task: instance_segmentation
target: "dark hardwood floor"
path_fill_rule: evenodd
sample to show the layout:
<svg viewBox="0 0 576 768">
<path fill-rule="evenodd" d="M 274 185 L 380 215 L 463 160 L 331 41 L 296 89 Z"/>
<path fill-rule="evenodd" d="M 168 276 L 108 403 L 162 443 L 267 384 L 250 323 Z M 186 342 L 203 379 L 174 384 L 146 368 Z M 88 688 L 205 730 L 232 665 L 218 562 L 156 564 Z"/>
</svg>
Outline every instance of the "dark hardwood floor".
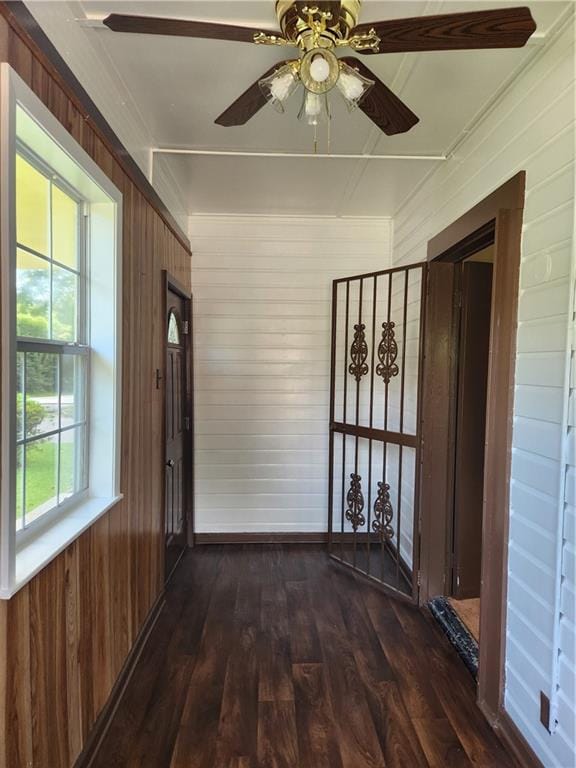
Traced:
<svg viewBox="0 0 576 768">
<path fill-rule="evenodd" d="M 380 591 L 328 560 L 324 552 L 316 546 L 202 546 L 184 556 L 167 591 L 167 602 L 143 654 L 94 764 L 95 768 L 466 768 L 518 768 L 511 758 L 474 704 L 474 681 L 431 618 L 419 610 L 387 598 Z"/>
</svg>

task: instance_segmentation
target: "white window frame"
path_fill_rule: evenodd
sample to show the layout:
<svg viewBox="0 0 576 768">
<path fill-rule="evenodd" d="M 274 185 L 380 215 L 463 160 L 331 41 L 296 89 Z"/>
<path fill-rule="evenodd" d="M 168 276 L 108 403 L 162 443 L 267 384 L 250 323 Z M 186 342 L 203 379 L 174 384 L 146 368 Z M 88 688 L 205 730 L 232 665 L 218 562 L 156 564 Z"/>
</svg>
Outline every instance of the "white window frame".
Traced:
<svg viewBox="0 0 576 768">
<path fill-rule="evenodd" d="M 25 145 L 17 142 L 16 152 L 54 185 L 63 191 L 77 203 L 80 209 L 78 227 L 78 272 L 80 280 L 78 285 L 77 312 L 78 340 L 73 343 L 50 339 L 39 339 L 16 336 L 17 352 L 44 352 L 58 354 L 59 358 L 66 354 L 85 357 L 86 363 L 86 386 L 87 390 L 84 394 L 84 427 L 83 464 L 86 484 L 88 483 L 89 451 L 88 397 L 90 386 L 89 310 L 88 251 L 88 234 L 90 205 L 71 187 Z M 77 505 L 79 501 L 87 496 L 88 487 L 83 487 L 65 500 L 55 504 L 38 518 L 16 533 L 16 546 L 17 550 L 36 537 L 40 529 L 44 529 L 67 510 Z M 16 250 L 21 249 L 39 258 L 45 259 L 48 264 L 52 259 L 54 254 L 50 251 L 50 259 L 28 248 L 16 240 Z M 46 436 L 38 435 L 31 439 L 22 434 L 23 455 L 26 451 L 26 445 L 37 440 L 41 441 Z M 60 425 L 47 436 L 59 436 L 62 432 Z M 25 488 L 26 461 L 24 461 L 23 483 Z M 57 497 L 60 488 L 57 483 Z M 60 457 L 58 463 L 58 472 L 60 467 Z M 23 492 L 23 504 L 26 498 Z M 23 415 L 25 406 L 23 401 Z M 23 509 L 25 521 L 26 515 Z"/>
<path fill-rule="evenodd" d="M 9 65 L 3 62 L 0 66 L 0 285 L 2 361 L 0 447 L 0 598 L 8 599 L 123 497 L 120 491 L 121 362 L 121 296 L 122 194 Z M 16 230 L 15 160 L 18 141 L 30 147 L 44 163 L 81 195 L 89 212 L 86 236 L 87 257 L 87 323 L 90 358 L 88 381 L 88 489 L 45 515 L 20 534 L 16 533 Z"/>
</svg>

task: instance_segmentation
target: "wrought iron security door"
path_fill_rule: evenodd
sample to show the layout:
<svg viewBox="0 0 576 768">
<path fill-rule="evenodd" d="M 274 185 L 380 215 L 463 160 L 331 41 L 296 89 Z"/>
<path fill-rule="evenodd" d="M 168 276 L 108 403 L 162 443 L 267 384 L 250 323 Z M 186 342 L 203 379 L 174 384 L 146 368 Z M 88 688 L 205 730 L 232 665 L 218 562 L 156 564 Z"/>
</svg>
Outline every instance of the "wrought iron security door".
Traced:
<svg viewBox="0 0 576 768">
<path fill-rule="evenodd" d="M 336 280 L 333 284 L 329 467 L 329 549 L 332 557 L 380 582 L 394 594 L 416 601 L 418 591 L 419 545 L 418 507 L 420 474 L 420 413 L 427 265 L 420 264 Z"/>
</svg>

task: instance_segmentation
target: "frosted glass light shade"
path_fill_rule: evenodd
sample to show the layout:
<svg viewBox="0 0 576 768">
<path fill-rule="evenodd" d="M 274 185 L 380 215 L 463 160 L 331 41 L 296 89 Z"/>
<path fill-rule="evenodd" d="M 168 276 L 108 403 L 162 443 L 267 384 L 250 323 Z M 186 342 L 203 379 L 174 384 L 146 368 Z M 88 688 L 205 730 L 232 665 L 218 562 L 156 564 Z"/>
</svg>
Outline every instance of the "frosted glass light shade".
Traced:
<svg viewBox="0 0 576 768">
<path fill-rule="evenodd" d="M 259 86 L 264 96 L 272 105 L 277 111 L 283 113 L 285 110 L 285 104 L 292 94 L 298 85 L 299 80 L 295 72 L 291 66 L 287 64 L 277 70 L 270 76 L 259 81 Z"/>
<path fill-rule="evenodd" d="M 325 82 L 328 78 L 330 74 L 330 66 L 327 60 L 321 56 L 317 56 L 312 62 L 310 66 L 310 75 L 316 82 L 321 83 Z"/>
<path fill-rule="evenodd" d="M 363 99 L 374 84 L 374 81 L 363 76 L 356 70 L 340 60 L 340 75 L 336 85 L 345 101 L 349 111 L 353 111 Z"/>
<path fill-rule="evenodd" d="M 316 94 L 309 91 L 305 90 L 302 105 L 297 119 L 304 121 L 309 125 L 315 126 L 329 122 L 331 118 L 331 116 L 327 93 L 321 94 Z"/>
</svg>

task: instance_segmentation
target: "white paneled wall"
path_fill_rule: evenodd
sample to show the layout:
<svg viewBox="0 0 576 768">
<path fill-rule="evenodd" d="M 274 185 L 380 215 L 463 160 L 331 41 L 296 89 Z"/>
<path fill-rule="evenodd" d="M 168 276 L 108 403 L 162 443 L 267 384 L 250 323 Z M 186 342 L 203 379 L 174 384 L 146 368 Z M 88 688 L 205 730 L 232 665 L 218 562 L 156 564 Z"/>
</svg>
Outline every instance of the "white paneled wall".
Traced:
<svg viewBox="0 0 576 768">
<path fill-rule="evenodd" d="M 327 526 L 327 463 L 329 398 L 331 282 L 334 278 L 387 268 L 390 264 L 392 227 L 388 220 L 319 218 L 194 216 L 189 220 L 193 255 L 193 285 L 195 308 L 196 532 L 288 532 L 325 531 Z"/>
<path fill-rule="evenodd" d="M 394 263 L 407 263 L 425 259 L 427 241 L 520 170 L 527 170 L 527 192 L 523 234 L 513 450 L 507 628 L 506 709 L 546 767 L 573 768 L 575 764 L 575 702 L 574 479 L 574 403 L 567 409 L 568 391 L 565 374 L 570 362 L 567 345 L 570 293 L 574 288 L 570 276 L 574 227 L 574 59 L 573 20 L 554 36 L 447 163 L 440 167 L 398 212 L 395 218 Z M 558 657 L 559 727 L 551 736 L 539 722 L 539 691 L 551 696 L 554 686 L 554 659 Z M 560 582 L 557 571 L 556 530 L 565 515 Z M 555 588 L 561 591 L 560 612 L 554 610 Z"/>
</svg>

